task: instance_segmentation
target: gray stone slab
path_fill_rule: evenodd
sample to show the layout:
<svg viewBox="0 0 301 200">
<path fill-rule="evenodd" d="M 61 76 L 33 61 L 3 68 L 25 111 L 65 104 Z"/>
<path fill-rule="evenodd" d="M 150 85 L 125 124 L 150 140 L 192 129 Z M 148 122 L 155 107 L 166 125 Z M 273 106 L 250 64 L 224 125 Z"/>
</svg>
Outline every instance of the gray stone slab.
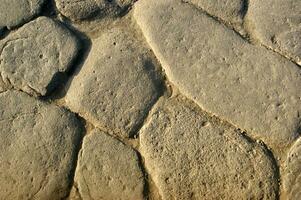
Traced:
<svg viewBox="0 0 301 200">
<path fill-rule="evenodd" d="M 68 193 L 71 182 L 72 171 L 75 167 L 76 152 L 81 139 L 82 129 L 79 122 L 74 115 L 56 106 L 43 103 L 24 93 L 13 91 L 8 91 L 0 94 L 0 193 L 0 199 L 7 200 L 13 199 L 18 200 L 31 199 L 58 200 L 64 198 Z"/>
<path fill-rule="evenodd" d="M 40 11 L 43 4 L 44 4 L 45 0 L 1 0 L 0 7 L 0 28 L 2 27 L 6 27 L 9 29 L 11 29 L 17 26 L 19 26 L 27 22 L 33 18 L 34 16 L 38 15 Z"/>
<path fill-rule="evenodd" d="M 200 111 L 196 105 L 189 104 L 187 99 L 174 98 L 172 99 L 161 99 L 152 112 L 150 119 L 140 132 L 140 137 L 141 153 L 145 160 L 146 167 L 153 180 L 158 188 L 163 200 L 172 199 L 181 199 L 185 200 L 196 199 L 276 199 L 278 190 L 278 183 L 276 171 L 276 167 L 264 148 L 241 135 L 239 131 L 215 118 L 209 117 L 207 113 Z"/>
<path fill-rule="evenodd" d="M 59 83 L 56 79 L 59 74 L 67 71 L 70 67 L 74 58 L 76 57 L 79 47 L 77 38 L 68 30 L 65 27 L 51 19 L 46 17 L 40 17 L 35 20 L 26 24 L 15 32 L 11 34 L 4 39 L 0 41 L 0 79 L 2 78 L 3 85 L 11 85 L 28 93 L 39 96 L 44 95 L 51 91 Z"/>
<path fill-rule="evenodd" d="M 102 131 L 94 130 L 84 138 L 82 149 L 80 152 L 75 178 L 81 197 L 86 200 L 100 199 L 111 200 L 143 200 L 144 178 L 139 165 L 139 160 L 135 151 Z"/>
<path fill-rule="evenodd" d="M 157 99 L 159 94 L 157 88 L 157 83 L 161 80 L 156 80 L 156 74 L 153 68 L 154 63 L 149 53 L 149 49 L 145 48 L 143 43 L 137 40 L 134 34 L 130 33 L 126 28 L 112 28 L 114 29 L 104 31 L 100 37 L 92 41 L 92 48 L 90 53 L 80 72 L 76 75 L 72 81 L 66 96 L 66 103 L 69 108 L 75 112 L 79 113 L 95 125 L 112 131 L 122 137 L 128 137 L 133 134 L 146 115 L 149 109 Z"/>
<path fill-rule="evenodd" d="M 291 57 L 294 61 L 301 65 L 301 1 L 297 0 L 267 0 L 263 1 L 259 0 L 250 0 L 246 19 L 249 27 L 249 31 L 253 38 L 258 39 L 260 42 L 284 55 Z"/>
<path fill-rule="evenodd" d="M 134 17 L 141 28 L 147 40 L 166 72 L 168 79 L 184 94 L 195 101 L 203 109 L 228 121 L 242 129 L 256 139 L 261 139 L 272 147 L 289 145 L 298 135 L 298 129 L 300 125 L 301 99 L 300 87 L 301 83 L 301 71 L 298 66 L 284 58 L 264 48 L 249 44 L 234 32 L 193 7 L 178 0 L 159 0 L 155 1 L 141 0 L 134 6 Z"/>
</svg>

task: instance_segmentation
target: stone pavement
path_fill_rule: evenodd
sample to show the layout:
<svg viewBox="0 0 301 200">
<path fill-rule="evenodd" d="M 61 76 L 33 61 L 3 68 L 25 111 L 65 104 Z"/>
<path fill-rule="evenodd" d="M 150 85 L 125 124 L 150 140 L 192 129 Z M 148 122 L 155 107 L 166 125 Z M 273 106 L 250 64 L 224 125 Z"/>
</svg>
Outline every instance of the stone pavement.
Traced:
<svg viewBox="0 0 301 200">
<path fill-rule="evenodd" d="M 291 0 L 228 0 L 49 0 L 3 0 L 0 4 L 0 200 L 36 199 L 43 200 L 161 200 L 266 199 L 297 200 L 301 198 L 301 1 Z"/>
</svg>

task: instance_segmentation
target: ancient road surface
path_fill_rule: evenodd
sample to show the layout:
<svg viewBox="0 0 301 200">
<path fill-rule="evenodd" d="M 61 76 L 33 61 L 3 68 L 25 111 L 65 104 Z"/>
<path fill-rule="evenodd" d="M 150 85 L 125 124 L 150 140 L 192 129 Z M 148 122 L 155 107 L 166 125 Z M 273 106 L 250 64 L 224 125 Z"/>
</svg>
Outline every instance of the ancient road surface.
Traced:
<svg viewBox="0 0 301 200">
<path fill-rule="evenodd" d="M 215 0 L 51 0 L 1 0 L 0 5 L 0 200 L 144 200 L 213 200 L 218 199 L 235 200 L 239 199 L 270 200 L 301 200 L 301 5 L 301 1 L 291 0 Z"/>
</svg>

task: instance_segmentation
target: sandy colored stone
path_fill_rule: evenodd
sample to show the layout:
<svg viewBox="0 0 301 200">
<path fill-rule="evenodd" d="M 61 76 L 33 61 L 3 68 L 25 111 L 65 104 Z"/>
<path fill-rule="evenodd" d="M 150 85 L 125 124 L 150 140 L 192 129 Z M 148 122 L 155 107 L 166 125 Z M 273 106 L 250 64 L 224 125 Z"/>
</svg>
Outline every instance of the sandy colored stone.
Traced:
<svg viewBox="0 0 301 200">
<path fill-rule="evenodd" d="M 249 25 L 249 31 L 252 36 L 257 39 L 264 44 L 277 51 L 292 58 L 301 65 L 301 0 L 267 0 L 263 1 L 259 0 L 251 0 L 249 4 L 247 16 L 247 21 Z"/>
<path fill-rule="evenodd" d="M 13 91 L 9 91 L 0 94 L 0 193 L 0 200 L 7 200 L 13 199 L 18 200 L 36 199 L 51 200 L 61 199 L 67 195 L 71 182 L 71 175 L 75 165 L 76 152 L 81 138 L 81 128 L 78 121 L 73 114 L 55 106 L 43 103 L 24 93 Z"/>
<path fill-rule="evenodd" d="M 129 7 L 134 1 L 135 0 L 116 0 L 112 1 L 104 0 L 56 0 L 56 5 L 59 11 L 65 16 L 73 20 L 82 20 L 87 19 L 94 16 L 99 15 L 102 17 L 109 16 L 116 16 Z"/>
<path fill-rule="evenodd" d="M 149 56 L 149 50 L 145 48 L 143 44 L 136 39 L 134 35 L 124 28 L 114 28 L 110 30 L 104 31 L 100 37 L 92 41 L 92 48 L 90 53 L 79 74 L 75 76 L 67 93 L 66 98 L 66 103 L 68 107 L 75 112 L 79 113 L 98 127 L 106 128 L 123 137 L 127 137 L 132 135 L 144 118 L 147 112 L 154 102 L 158 97 L 158 93 L 156 87 L 157 80 L 156 80 L 153 63 Z"/>
<path fill-rule="evenodd" d="M 3 82 L 14 87 L 35 95 L 45 95 L 55 87 L 58 83 L 57 79 L 60 73 L 66 72 L 69 68 L 78 51 L 79 46 L 78 41 L 74 35 L 62 25 L 47 17 L 40 17 L 35 20 L 26 24 L 15 32 L 11 34 L 0 42 L 0 78 L 2 77 Z"/>
<path fill-rule="evenodd" d="M 163 200 L 176 199 L 188 200 L 195 199 L 275 199 L 277 195 L 277 176 L 275 173 L 275 167 L 271 158 L 267 154 L 263 147 L 243 137 L 240 132 L 231 127 L 222 123 L 215 118 L 211 118 L 204 112 L 197 110 L 196 106 L 188 105 L 187 100 L 175 99 L 161 99 L 151 115 L 150 121 L 146 125 L 141 131 L 140 136 L 141 152 L 145 160 L 146 166 L 158 188 Z"/>
<path fill-rule="evenodd" d="M 135 4 L 134 17 L 140 26 L 148 42 L 165 70 L 168 78 L 184 94 L 195 101 L 203 109 L 224 119 L 245 130 L 256 139 L 261 139 L 272 147 L 289 144 L 297 137 L 301 119 L 301 95 L 300 91 L 301 79 L 301 71 L 298 66 L 284 58 L 261 47 L 251 45 L 245 41 L 234 32 L 187 4 L 182 3 L 178 0 L 159 0 L 155 1 L 141 0 Z"/>
<path fill-rule="evenodd" d="M 288 156 L 284 166 L 283 181 L 284 193 L 288 200 L 299 200 L 301 195 L 301 139 L 299 139 L 291 148 L 288 154 Z"/>
<path fill-rule="evenodd" d="M 76 171 L 75 180 L 82 198 L 86 200 L 100 199 L 107 200 L 142 200 L 143 196 L 144 180 L 143 175 L 139 166 L 139 160 L 135 151 L 131 148 L 103 132 L 101 131 L 95 130 L 84 138 L 82 149 L 80 154 Z"/>
<path fill-rule="evenodd" d="M 0 5 L 0 30 L 2 26 L 3 27 L 7 27 L 9 29 L 19 26 L 25 23 L 31 19 L 39 13 L 43 4 L 44 4 L 45 0 L 1 0 Z"/>
<path fill-rule="evenodd" d="M 243 18 L 245 14 L 246 10 L 246 0 L 214 0 L 216 1 L 208 0 L 185 0 L 183 1 L 191 3 L 197 7 L 202 9 L 209 13 L 209 14 L 222 20 L 232 25 L 239 30 L 242 29 Z"/>
</svg>

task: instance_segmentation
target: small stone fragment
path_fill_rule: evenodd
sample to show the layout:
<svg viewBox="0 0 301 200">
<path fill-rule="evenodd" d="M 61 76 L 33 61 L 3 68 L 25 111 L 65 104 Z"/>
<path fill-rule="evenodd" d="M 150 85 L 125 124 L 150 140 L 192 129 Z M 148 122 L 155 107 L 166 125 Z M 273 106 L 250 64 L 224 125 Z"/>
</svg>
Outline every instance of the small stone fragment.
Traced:
<svg viewBox="0 0 301 200">
<path fill-rule="evenodd" d="M 134 5 L 134 16 L 146 38 L 163 67 L 170 81 L 184 94 L 195 101 L 203 109 L 245 130 L 256 139 L 260 139 L 272 147 L 287 146 L 296 139 L 300 125 L 301 99 L 300 87 L 301 83 L 301 71 L 298 66 L 284 58 L 262 47 L 252 45 L 245 41 L 233 31 L 227 28 L 193 7 L 178 0 L 159 0 L 155 1 L 141 0 Z"/>
<path fill-rule="evenodd" d="M 62 73 L 68 70 L 73 60 L 77 54 L 79 46 L 78 41 L 72 33 L 60 24 L 47 17 L 40 17 L 35 20 L 25 25 L 18 30 L 1 41 L 0 42 L 0 79 L 7 84 L 31 94 L 40 96 L 41 95 L 45 95 L 53 89 L 58 83 L 57 79 L 60 73 Z"/>
<path fill-rule="evenodd" d="M 96 15 L 100 15 L 101 17 L 110 16 L 117 16 L 123 11 L 129 7 L 134 1 L 135 0 L 116 0 L 112 1 L 104 0 L 79 0 L 81 1 L 75 0 L 56 0 L 56 4 L 59 11 L 65 16 L 73 20 L 82 20 L 90 18 Z"/>
<path fill-rule="evenodd" d="M 285 196 L 290 200 L 299 200 L 301 196 L 301 139 L 299 139 L 292 147 L 289 153 L 286 161 L 284 167 L 283 183 Z"/>
<path fill-rule="evenodd" d="M 145 160 L 146 167 L 158 188 L 163 200 L 176 199 L 188 200 L 195 199 L 275 199 L 277 195 L 278 189 L 276 169 L 271 158 L 268 155 L 263 147 L 256 143 L 246 139 L 237 131 L 232 127 L 221 122 L 216 118 L 211 118 L 205 112 L 198 110 L 197 106 L 194 107 L 185 100 L 174 98 L 172 99 L 161 99 L 153 111 L 149 122 L 141 129 L 140 136 L 141 152 Z M 207 126 L 203 126 L 203 122 L 211 122 Z"/>
<path fill-rule="evenodd" d="M 0 199 L 7 200 L 13 199 L 16 200 L 32 199 L 57 200 L 64 198 L 68 193 L 70 185 L 72 181 L 70 177 L 74 168 L 77 150 L 81 137 L 81 128 L 78 121 L 74 115 L 61 108 L 43 103 L 24 93 L 15 91 L 8 91 L 0 94 Z"/>
<path fill-rule="evenodd" d="M 249 5 L 246 19 L 249 24 L 249 30 L 251 35 L 265 45 L 283 54 L 292 58 L 296 62 L 301 66 L 301 1 L 299 0 L 255 0 L 249 1 Z"/>
<path fill-rule="evenodd" d="M 33 18 L 34 16 L 38 15 L 45 0 L 1 0 L 0 7 L 0 30 L 2 26 L 3 27 L 7 27 L 9 29 L 11 29 L 17 26 L 19 26 L 27 22 Z"/>
<path fill-rule="evenodd" d="M 135 151 L 102 131 L 95 130 L 84 138 L 82 149 L 80 152 L 75 178 L 81 197 L 86 200 L 100 199 L 111 200 L 143 200 L 144 177 L 139 166 L 139 160 Z"/>
<path fill-rule="evenodd" d="M 91 51 L 84 65 L 78 75 L 75 76 L 66 95 L 66 103 L 69 108 L 75 112 L 79 113 L 97 126 L 111 130 L 122 137 L 128 137 L 132 135 L 137 127 L 143 120 L 148 110 L 158 98 L 157 83 L 155 71 L 153 69 L 153 62 L 149 56 L 149 50 L 144 47 L 143 43 L 139 42 L 126 28 L 114 28 L 103 32 L 101 36 L 93 41 Z"/>
<path fill-rule="evenodd" d="M 211 15 L 219 18 L 227 23 L 229 23 L 239 30 L 242 29 L 242 25 L 244 16 L 246 11 L 246 0 L 214 0 L 216 1 L 208 0 L 185 0 L 185 2 L 189 2 L 202 9 L 209 13 Z"/>
</svg>

